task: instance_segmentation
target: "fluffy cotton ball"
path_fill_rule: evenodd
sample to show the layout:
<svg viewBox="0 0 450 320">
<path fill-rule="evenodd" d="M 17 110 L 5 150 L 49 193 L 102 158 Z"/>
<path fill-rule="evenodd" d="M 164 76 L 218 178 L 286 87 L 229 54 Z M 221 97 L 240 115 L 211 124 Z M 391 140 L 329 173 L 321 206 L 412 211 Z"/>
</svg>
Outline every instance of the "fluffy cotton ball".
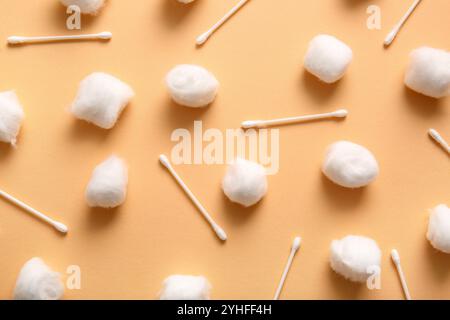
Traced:
<svg viewBox="0 0 450 320">
<path fill-rule="evenodd" d="M 378 176 L 379 170 L 378 164 L 372 153 L 364 147 L 348 141 L 340 141 L 331 145 L 328 149 L 322 168 L 323 173 L 333 182 L 344 187 L 351 188 L 357 188 L 365 186 L 372 182 Z"/>
<path fill-rule="evenodd" d="M 97 166 L 94 170 L 90 181 L 86 190 L 86 199 L 89 206 L 94 207 L 112 208 L 121 205 L 125 200 L 127 191 L 128 177 L 127 167 L 121 159 L 115 156 L 112 156 Z"/>
<path fill-rule="evenodd" d="M 64 291 L 64 287 L 59 273 L 53 271 L 39 258 L 33 258 L 24 264 L 20 272 L 16 284 L 13 295 L 15 300 L 58 300 L 62 298 Z"/>
<path fill-rule="evenodd" d="M 200 66 L 194 65 L 185 65 L 187 64 L 174 67 L 166 76 L 166 83 L 169 91 L 174 101 L 181 105 L 194 108 L 206 106 L 213 102 L 217 94 L 219 86 L 219 83 L 212 73 Z"/>
<path fill-rule="evenodd" d="M 446 253 L 450 253 L 450 208 L 443 204 L 441 204 L 431 210 L 428 227 L 427 238 L 430 242 L 433 247 L 441 251 Z"/>
<path fill-rule="evenodd" d="M 225 194 L 231 201 L 238 203 L 246 207 L 252 206 L 262 199 L 266 193 L 268 188 L 265 168 L 257 163 L 246 160 L 244 159 L 238 158 L 230 165 L 222 182 L 222 187 Z"/>
<path fill-rule="evenodd" d="M 82 13 L 87 14 L 96 15 L 100 9 L 101 9 L 105 2 L 105 0 L 60 0 L 60 2 L 64 5 L 68 7 L 68 6 L 75 5 L 79 7 Z"/>
<path fill-rule="evenodd" d="M 78 118 L 93 123 L 98 126 L 105 129 L 109 129 L 113 127 L 117 121 L 122 111 L 134 96 L 132 88 L 120 80 L 108 74 L 97 72 L 88 76 L 81 82 L 76 99 L 72 105 L 72 113 Z"/>
<path fill-rule="evenodd" d="M 412 51 L 410 55 L 410 63 L 406 73 L 405 80 L 406 86 L 415 91 L 434 98 L 442 98 L 450 95 L 450 52 L 438 49 L 427 47 L 422 47 Z"/>
<path fill-rule="evenodd" d="M 0 93 L 0 141 L 8 143 L 15 145 L 17 137 L 24 117 L 24 113 L 21 105 L 16 95 L 13 91 L 9 91 Z"/>
<path fill-rule="evenodd" d="M 341 41 L 333 36 L 324 34 L 316 36 L 310 43 L 305 57 L 304 64 L 306 70 L 317 77 L 321 80 L 327 83 L 333 83 L 342 78 L 352 60 L 353 54 L 351 48 Z"/>
<path fill-rule="evenodd" d="M 172 275 L 165 279 L 163 283 L 163 287 L 160 294 L 160 300 L 210 300 L 210 295 L 211 285 L 205 277 L 201 276 L 179 275 Z"/>
<path fill-rule="evenodd" d="M 380 270 L 381 256 L 381 252 L 376 242 L 368 237 L 349 235 L 340 240 L 333 240 L 331 244 L 330 263 L 333 270 L 347 279 L 356 282 L 365 282 L 369 276 Z"/>
</svg>

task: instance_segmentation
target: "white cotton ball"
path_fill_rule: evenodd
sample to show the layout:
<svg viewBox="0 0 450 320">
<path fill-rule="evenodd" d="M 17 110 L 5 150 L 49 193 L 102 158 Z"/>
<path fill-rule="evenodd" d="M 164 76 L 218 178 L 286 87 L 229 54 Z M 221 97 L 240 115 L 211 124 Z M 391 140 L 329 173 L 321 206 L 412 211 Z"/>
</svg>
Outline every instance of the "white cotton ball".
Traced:
<svg viewBox="0 0 450 320">
<path fill-rule="evenodd" d="M 381 262 L 381 252 L 376 242 L 368 237 L 350 235 L 338 240 L 333 240 L 331 244 L 330 263 L 333 270 L 347 279 L 356 282 L 365 282 L 369 276 L 381 270 L 380 264 Z"/>
<path fill-rule="evenodd" d="M 8 143 L 15 145 L 20 128 L 24 117 L 24 113 L 21 105 L 16 94 L 12 91 L 9 91 L 0 93 L 0 141 Z"/>
<path fill-rule="evenodd" d="M 351 48 L 341 41 L 333 36 L 322 34 L 313 38 L 309 45 L 309 47 L 305 57 L 304 63 L 305 69 L 321 80 L 327 83 L 333 83 L 342 78 L 352 60 L 353 56 Z"/>
<path fill-rule="evenodd" d="M 98 12 L 103 6 L 105 2 L 105 0 L 60 0 L 60 2 L 64 5 L 68 7 L 72 5 L 75 5 L 79 7 L 82 13 L 87 14 L 96 15 Z"/>
<path fill-rule="evenodd" d="M 346 141 L 340 141 L 331 145 L 328 149 L 322 168 L 323 173 L 333 182 L 341 186 L 349 188 L 357 188 L 366 186 L 372 182 L 378 176 L 379 170 L 378 164 L 372 153 L 364 147 L 354 143 Z"/>
<path fill-rule="evenodd" d="M 93 207 L 114 208 L 124 203 L 127 194 L 128 172 L 126 165 L 121 159 L 116 156 L 112 156 L 97 166 L 94 170 L 90 181 L 86 190 L 86 199 L 89 206 Z"/>
<path fill-rule="evenodd" d="M 438 49 L 427 47 L 422 47 L 412 51 L 410 55 L 410 63 L 405 76 L 405 82 L 406 86 L 415 91 L 434 98 L 442 98 L 450 95 L 450 52 Z"/>
<path fill-rule="evenodd" d="M 177 103 L 184 106 L 196 108 L 201 107 L 205 107 L 213 102 L 217 94 L 219 86 L 219 83 L 212 73 L 200 66 L 183 64 L 175 67 L 166 75 L 166 84 L 173 100 Z"/>
<path fill-rule="evenodd" d="M 17 280 L 13 295 L 15 300 L 57 300 L 61 299 L 64 293 L 64 287 L 59 273 L 53 271 L 39 258 L 32 258 L 22 267 Z"/>
<path fill-rule="evenodd" d="M 261 200 L 267 192 L 268 185 L 265 168 L 259 164 L 238 157 L 233 163 L 229 165 L 228 169 L 222 183 L 222 187 L 225 194 L 232 202 L 238 203 L 246 207 L 252 206 Z"/>
<path fill-rule="evenodd" d="M 430 242 L 433 247 L 445 253 L 450 253 L 450 208 L 443 204 L 441 204 L 431 210 L 428 227 L 427 238 Z"/>
<path fill-rule="evenodd" d="M 90 122 L 104 129 L 109 129 L 113 127 L 117 121 L 122 111 L 134 96 L 132 88 L 120 80 L 106 73 L 96 72 L 88 76 L 81 82 L 76 99 L 72 105 L 71 112 L 78 118 Z"/>
<path fill-rule="evenodd" d="M 210 295 L 211 285 L 205 277 L 201 276 L 179 275 L 172 275 L 165 279 L 163 283 L 163 287 L 160 294 L 160 300 L 210 300 Z"/>
</svg>

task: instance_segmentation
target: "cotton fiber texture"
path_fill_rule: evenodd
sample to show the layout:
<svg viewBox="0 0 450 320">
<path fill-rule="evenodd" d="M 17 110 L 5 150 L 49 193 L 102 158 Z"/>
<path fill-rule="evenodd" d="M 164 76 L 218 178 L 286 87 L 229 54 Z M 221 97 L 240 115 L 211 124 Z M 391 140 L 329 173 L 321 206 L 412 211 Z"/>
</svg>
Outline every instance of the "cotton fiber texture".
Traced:
<svg viewBox="0 0 450 320">
<path fill-rule="evenodd" d="M 206 278 L 202 276 L 180 275 L 172 275 L 165 279 L 163 283 L 163 287 L 160 294 L 160 300 L 210 300 L 210 295 L 211 286 Z"/>
<path fill-rule="evenodd" d="M 266 172 L 264 167 L 257 163 L 240 158 L 237 158 L 234 162 L 229 165 L 222 183 L 222 187 L 225 194 L 232 202 L 238 203 L 246 207 L 252 206 L 261 200 L 267 192 L 268 186 Z"/>
<path fill-rule="evenodd" d="M 407 87 L 421 94 L 435 98 L 442 98 L 450 95 L 450 52 L 438 49 L 427 47 L 422 47 L 412 51 L 410 55 L 410 62 L 405 77 L 405 83 Z"/>
<path fill-rule="evenodd" d="M 450 208 L 443 204 L 441 204 L 431 210 L 428 227 L 427 238 L 430 242 L 433 247 L 445 253 L 450 253 Z"/>
<path fill-rule="evenodd" d="M 132 88 L 120 80 L 108 74 L 99 72 L 95 72 L 88 76 L 81 82 L 76 99 L 72 105 L 72 113 L 78 118 L 92 123 L 104 129 L 110 129 L 115 125 L 122 111 L 134 96 Z"/>
<path fill-rule="evenodd" d="M 356 282 L 365 282 L 369 276 L 380 270 L 381 256 L 381 252 L 376 242 L 368 237 L 349 235 L 340 240 L 333 240 L 331 244 L 330 264 L 333 270 L 347 279 Z"/>
<path fill-rule="evenodd" d="M 97 166 L 94 170 L 90 181 L 86 190 L 86 199 L 89 206 L 94 207 L 113 208 L 119 206 L 124 203 L 127 193 L 128 175 L 128 171 L 126 166 L 122 159 L 121 159 L 116 156 L 111 156 L 105 161 Z"/>
<path fill-rule="evenodd" d="M 15 145 L 20 129 L 24 116 L 24 112 L 16 94 L 12 91 L 8 91 L 0 93 L 0 141 L 8 143 Z"/>
<path fill-rule="evenodd" d="M 195 108 L 207 106 L 213 102 L 217 94 L 219 86 L 219 82 L 212 73 L 200 66 L 183 64 L 175 67 L 166 75 L 166 84 L 173 100 L 177 103 L 184 106 Z"/>
<path fill-rule="evenodd" d="M 376 179 L 379 173 L 378 163 L 372 153 L 364 147 L 354 143 L 346 141 L 340 141 L 331 145 L 328 149 L 322 168 L 323 173 L 333 182 L 341 186 L 349 188 L 357 188 L 366 186 Z"/>
<path fill-rule="evenodd" d="M 85 14 L 96 15 L 98 12 L 103 6 L 105 2 L 105 0 L 60 0 L 60 2 L 64 5 L 68 7 L 72 5 L 77 5 L 80 9 L 81 13 Z"/>
<path fill-rule="evenodd" d="M 306 70 L 324 82 L 329 83 L 333 83 L 341 79 L 344 75 L 353 57 L 352 49 L 342 41 L 331 35 L 322 34 L 313 38 L 309 45 L 305 58 L 304 63 Z"/>
<path fill-rule="evenodd" d="M 57 300 L 61 299 L 64 293 L 64 287 L 59 273 L 53 271 L 39 258 L 33 258 L 24 264 L 20 272 L 16 284 L 13 295 L 15 300 Z"/>
</svg>

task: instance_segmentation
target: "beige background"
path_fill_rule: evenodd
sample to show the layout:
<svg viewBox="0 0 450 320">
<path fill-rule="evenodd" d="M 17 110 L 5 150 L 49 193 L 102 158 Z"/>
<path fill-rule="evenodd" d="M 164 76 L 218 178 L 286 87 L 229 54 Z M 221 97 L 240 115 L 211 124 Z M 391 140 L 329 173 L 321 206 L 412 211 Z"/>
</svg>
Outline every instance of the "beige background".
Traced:
<svg viewBox="0 0 450 320">
<path fill-rule="evenodd" d="M 0 298 L 9 300 L 18 273 L 24 262 L 34 256 L 40 256 L 55 269 L 63 273 L 69 264 L 80 265 L 82 272 L 82 291 L 66 291 L 66 299 L 154 299 L 165 276 L 175 273 L 206 275 L 213 285 L 213 299 L 271 299 L 286 261 L 292 238 L 299 233 L 305 240 L 287 281 L 282 299 L 399 299 L 403 297 L 397 276 L 389 257 L 390 248 L 395 247 L 400 251 L 413 298 L 450 298 L 450 256 L 435 252 L 425 239 L 428 209 L 440 203 L 449 203 L 449 157 L 427 137 L 427 128 L 434 127 L 449 139 L 450 99 L 436 101 L 405 90 L 402 79 L 410 50 L 423 45 L 450 49 L 450 2 L 446 0 L 424 1 L 388 51 L 381 46 L 384 37 L 412 1 L 362 0 L 279 1 L 253 0 L 201 49 L 195 49 L 194 39 L 230 8 L 235 1 L 201 0 L 190 6 L 178 5 L 174 0 L 130 1 L 111 0 L 98 17 L 83 19 L 83 32 L 113 31 L 114 37 L 110 43 L 69 43 L 0 48 L 0 92 L 15 88 L 27 113 L 17 150 L 2 144 L 0 148 L 0 174 L 1 188 L 68 224 L 71 232 L 64 237 L 4 201 L 0 201 Z M 197 212 L 157 160 L 158 154 L 171 151 L 170 133 L 177 128 L 192 128 L 194 119 L 202 119 L 206 128 L 236 128 L 242 120 L 331 111 L 344 106 L 350 110 L 350 117 L 344 122 L 324 122 L 281 128 L 280 174 L 269 178 L 269 194 L 259 206 L 246 210 L 227 202 L 219 186 L 225 170 L 223 166 L 177 166 L 179 172 L 229 235 L 229 241 L 223 245 L 215 238 Z M 92 71 L 110 72 L 133 86 L 137 95 L 114 129 L 105 131 L 75 120 L 67 110 L 81 79 Z M 370 291 L 346 281 L 332 272 L 328 263 L 328 249 L 331 240 L 349 234 L 362 234 L 375 238 L 383 250 L 382 291 Z M 320 167 L 326 146 L 339 139 L 348 139 L 366 146 L 377 156 L 381 169 L 379 179 L 367 189 L 348 191 L 334 185 L 321 176 Z M 65 29 L 65 9 L 55 0 L 0 0 L 0 40 L 12 34 L 25 35 L 74 34 Z M 210 69 L 222 83 L 220 93 L 212 108 L 196 111 L 174 105 L 168 97 L 163 81 L 166 72 L 178 63 L 198 63 Z M 112 212 L 89 209 L 84 202 L 84 190 L 94 166 L 114 152 L 125 158 L 130 166 L 129 194 L 125 206 Z M 344 79 L 336 85 L 323 85 L 303 72 L 302 59 L 310 39 L 320 32 L 335 34 L 354 49 L 354 60 Z M 372 3 L 382 8 L 382 31 L 371 31 L 366 28 L 366 9 Z"/>
</svg>

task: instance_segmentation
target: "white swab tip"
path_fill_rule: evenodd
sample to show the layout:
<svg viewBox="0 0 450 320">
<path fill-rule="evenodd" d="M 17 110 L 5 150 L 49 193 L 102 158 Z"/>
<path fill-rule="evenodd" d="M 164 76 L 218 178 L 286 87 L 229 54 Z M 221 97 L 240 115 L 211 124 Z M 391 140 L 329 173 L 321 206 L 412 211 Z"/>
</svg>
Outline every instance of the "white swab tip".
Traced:
<svg viewBox="0 0 450 320">
<path fill-rule="evenodd" d="M 397 29 L 393 29 L 386 37 L 384 41 L 384 45 L 387 46 L 389 46 L 393 41 L 396 36 L 397 32 L 398 32 Z"/>
<path fill-rule="evenodd" d="M 245 121 L 241 123 L 241 127 L 244 129 L 247 129 L 257 127 L 260 123 L 260 121 L 258 120 L 247 120 L 249 121 Z"/>
<path fill-rule="evenodd" d="M 196 42 L 197 46 L 198 44 L 199 46 L 204 44 L 208 39 L 210 35 L 209 33 L 205 33 L 197 37 Z"/>
<path fill-rule="evenodd" d="M 108 40 L 112 38 L 112 33 L 110 32 L 104 31 L 106 32 L 102 32 L 98 34 L 98 37 L 99 39 Z"/>
<path fill-rule="evenodd" d="M 434 138 L 436 139 L 440 139 L 441 137 L 439 133 L 438 134 L 437 130 L 433 129 L 429 129 L 429 135 Z"/>
<path fill-rule="evenodd" d="M 25 37 L 17 36 L 11 36 L 7 38 L 7 42 L 10 44 L 18 44 L 22 43 L 26 41 L 26 38 Z"/>
<path fill-rule="evenodd" d="M 395 249 L 394 248 L 391 252 L 391 257 L 393 261 L 395 264 L 399 264 L 400 262 L 400 256 L 397 250 Z"/>
<path fill-rule="evenodd" d="M 293 242 L 292 249 L 293 250 L 295 251 L 299 250 L 299 249 L 301 245 L 301 241 L 302 241 L 301 237 L 296 237 Z"/>
<path fill-rule="evenodd" d="M 334 116 L 339 118 L 343 118 L 347 117 L 349 112 L 347 112 L 349 111 L 345 109 L 341 109 L 336 111 L 333 113 Z"/>
<path fill-rule="evenodd" d="M 168 158 L 163 154 L 162 153 L 159 157 L 159 159 L 160 163 L 166 167 L 167 169 L 170 165 L 170 162 Z"/>
<path fill-rule="evenodd" d="M 225 241 L 227 240 L 227 235 L 223 229 L 218 226 L 216 226 L 215 225 L 214 230 L 219 238 L 220 240 Z"/>
<path fill-rule="evenodd" d="M 55 229 L 62 233 L 64 233 L 64 234 L 68 232 L 68 227 L 62 223 L 58 222 L 55 222 L 54 225 Z"/>
</svg>

